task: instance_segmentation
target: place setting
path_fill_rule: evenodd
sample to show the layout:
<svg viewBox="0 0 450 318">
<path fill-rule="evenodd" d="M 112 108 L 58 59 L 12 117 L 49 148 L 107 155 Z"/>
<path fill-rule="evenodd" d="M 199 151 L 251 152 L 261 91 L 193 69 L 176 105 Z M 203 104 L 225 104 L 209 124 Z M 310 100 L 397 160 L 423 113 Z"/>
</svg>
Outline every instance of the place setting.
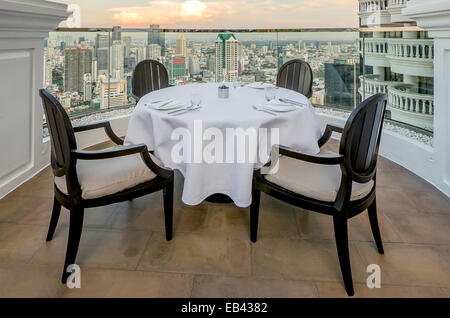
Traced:
<svg viewBox="0 0 450 318">
<path fill-rule="evenodd" d="M 143 104 L 146 105 L 145 106 L 154 110 L 161 111 L 166 111 L 168 115 L 174 116 L 178 116 L 187 113 L 191 111 L 200 110 L 202 101 L 200 94 L 192 94 L 191 99 L 191 104 L 187 105 L 177 100 L 171 99 L 166 99 L 158 100 Z"/>
<path fill-rule="evenodd" d="M 252 105 L 253 109 L 270 114 L 274 116 L 279 115 L 276 113 L 283 113 L 292 112 L 307 106 L 307 104 L 296 101 L 286 98 L 278 98 L 275 92 L 275 88 L 269 86 L 264 89 L 266 102 L 255 105 Z"/>
</svg>

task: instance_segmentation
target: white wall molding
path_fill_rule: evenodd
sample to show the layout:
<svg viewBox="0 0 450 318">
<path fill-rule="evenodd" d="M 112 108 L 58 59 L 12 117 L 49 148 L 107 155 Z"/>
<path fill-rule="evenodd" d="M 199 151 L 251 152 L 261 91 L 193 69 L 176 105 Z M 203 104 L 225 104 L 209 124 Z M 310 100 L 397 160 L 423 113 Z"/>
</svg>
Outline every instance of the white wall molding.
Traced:
<svg viewBox="0 0 450 318">
<path fill-rule="evenodd" d="M 68 18 L 67 5 L 41 0 L 0 0 L 0 143 L 0 198 L 35 174 L 48 164 L 50 156 L 50 146 L 42 141 L 42 125 L 43 111 L 37 90 L 43 86 L 43 44 L 48 32 L 55 29 L 59 23 Z"/>
</svg>

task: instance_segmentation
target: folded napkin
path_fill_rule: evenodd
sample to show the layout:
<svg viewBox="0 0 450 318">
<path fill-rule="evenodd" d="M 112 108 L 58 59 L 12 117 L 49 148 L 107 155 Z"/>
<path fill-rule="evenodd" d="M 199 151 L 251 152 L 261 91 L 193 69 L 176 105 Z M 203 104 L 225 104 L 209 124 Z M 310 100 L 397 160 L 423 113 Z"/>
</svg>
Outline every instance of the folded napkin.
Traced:
<svg viewBox="0 0 450 318">
<path fill-rule="evenodd" d="M 265 109 L 277 112 L 288 112 L 296 110 L 300 108 L 298 106 L 287 103 L 284 103 L 278 100 L 272 100 L 272 101 L 265 103 L 261 104 L 260 106 Z"/>
<path fill-rule="evenodd" d="M 272 84 L 268 83 L 259 82 L 255 82 L 255 83 L 248 84 L 247 86 L 251 88 L 260 89 L 271 88 L 275 88 L 276 86 Z"/>
</svg>

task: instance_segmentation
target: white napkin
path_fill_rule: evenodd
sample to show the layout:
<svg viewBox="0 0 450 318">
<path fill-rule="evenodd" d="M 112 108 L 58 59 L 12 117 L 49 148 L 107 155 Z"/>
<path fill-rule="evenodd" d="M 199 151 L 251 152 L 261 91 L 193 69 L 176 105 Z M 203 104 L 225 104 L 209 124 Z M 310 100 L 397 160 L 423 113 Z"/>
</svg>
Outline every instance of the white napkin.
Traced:
<svg viewBox="0 0 450 318">
<path fill-rule="evenodd" d="M 278 100 L 272 100 L 272 101 L 265 103 L 261 104 L 260 106 L 268 110 L 274 111 L 277 112 L 288 112 L 296 110 L 300 108 L 299 106 L 294 105 L 287 103 L 282 102 Z"/>
<path fill-rule="evenodd" d="M 255 83 L 248 84 L 247 86 L 251 88 L 258 89 L 273 88 L 277 87 L 275 85 L 268 83 L 259 82 L 255 82 Z"/>
</svg>

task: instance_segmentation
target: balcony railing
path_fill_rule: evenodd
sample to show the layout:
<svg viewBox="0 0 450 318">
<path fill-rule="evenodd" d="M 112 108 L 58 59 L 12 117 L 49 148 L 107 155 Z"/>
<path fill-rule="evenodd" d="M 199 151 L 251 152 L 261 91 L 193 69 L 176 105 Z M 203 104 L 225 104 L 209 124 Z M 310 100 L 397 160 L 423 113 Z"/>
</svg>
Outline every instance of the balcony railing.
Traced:
<svg viewBox="0 0 450 318">
<path fill-rule="evenodd" d="M 364 75 L 366 76 L 361 76 L 360 79 L 361 85 L 359 91 L 361 95 L 365 94 L 365 98 L 367 98 L 376 94 L 381 93 L 388 93 L 388 87 L 392 85 L 398 84 L 398 82 L 380 80 L 380 75 Z"/>
<path fill-rule="evenodd" d="M 390 106 L 401 110 L 419 114 L 428 115 L 434 115 L 434 99 L 433 95 L 418 93 L 416 89 L 411 85 L 402 84 L 404 85 L 400 85 L 394 86 L 389 89 L 389 104 Z"/>
<path fill-rule="evenodd" d="M 359 12 L 361 13 L 372 12 L 378 12 L 386 9 L 388 5 L 388 1 L 386 0 L 360 0 Z"/>
<path fill-rule="evenodd" d="M 434 43 L 432 39 L 386 39 L 387 43 L 388 51 L 388 57 L 419 60 L 425 60 L 432 61 L 434 57 Z"/>
</svg>

